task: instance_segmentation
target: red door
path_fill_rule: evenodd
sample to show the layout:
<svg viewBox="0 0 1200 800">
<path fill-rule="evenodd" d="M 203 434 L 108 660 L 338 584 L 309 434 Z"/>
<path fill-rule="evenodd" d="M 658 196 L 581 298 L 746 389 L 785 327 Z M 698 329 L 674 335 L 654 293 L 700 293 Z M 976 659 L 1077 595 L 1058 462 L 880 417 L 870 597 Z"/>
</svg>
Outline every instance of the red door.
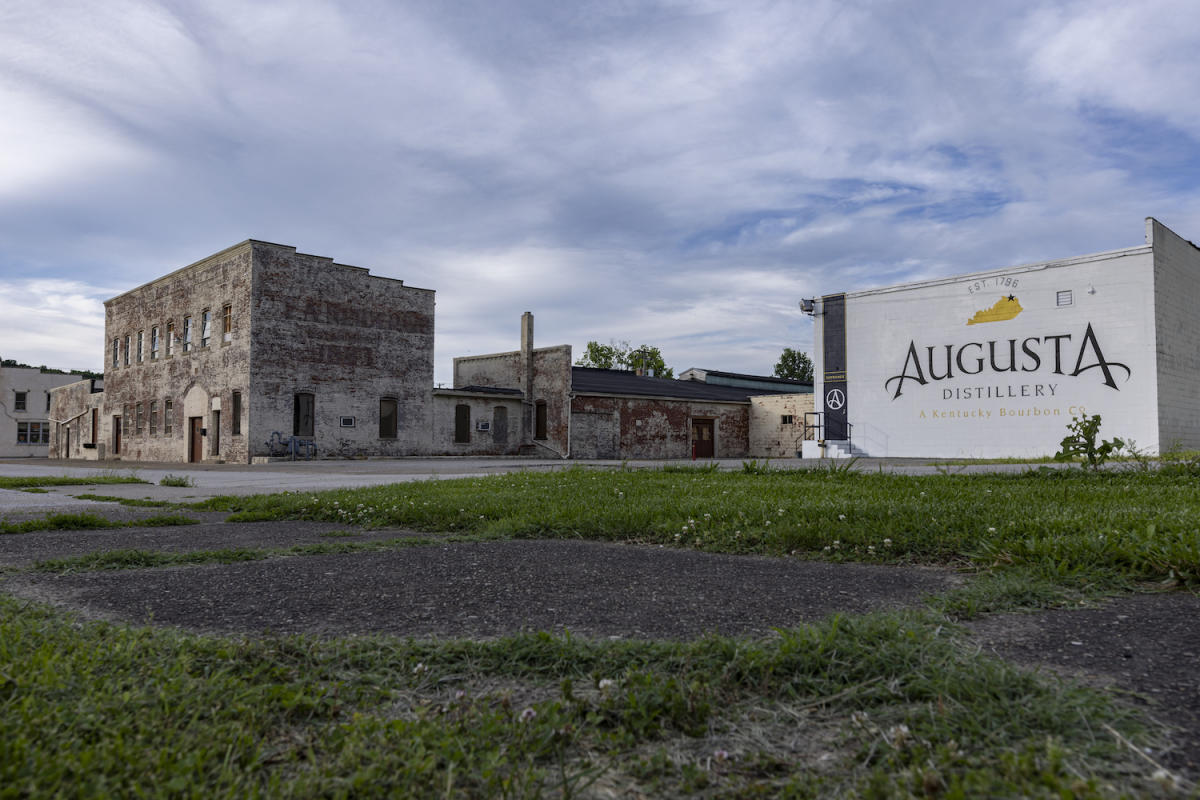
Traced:
<svg viewBox="0 0 1200 800">
<path fill-rule="evenodd" d="M 189 417 L 189 451 L 188 462 L 199 462 L 203 460 L 202 441 L 202 417 Z"/>
</svg>

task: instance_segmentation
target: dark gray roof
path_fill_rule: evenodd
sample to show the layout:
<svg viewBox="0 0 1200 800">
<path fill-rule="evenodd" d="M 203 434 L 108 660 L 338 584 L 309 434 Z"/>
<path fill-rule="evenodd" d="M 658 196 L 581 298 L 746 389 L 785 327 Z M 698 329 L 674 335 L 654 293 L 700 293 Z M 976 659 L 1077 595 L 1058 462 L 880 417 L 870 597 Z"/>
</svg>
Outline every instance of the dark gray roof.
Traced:
<svg viewBox="0 0 1200 800">
<path fill-rule="evenodd" d="M 486 386 L 470 385 L 470 386 L 450 388 L 438 388 L 433 391 L 436 393 L 465 393 L 495 395 L 499 395 L 517 397 L 521 397 L 523 393 L 518 389 Z"/>
<path fill-rule="evenodd" d="M 704 382 L 640 376 L 631 371 L 611 370 L 581 367 L 572 367 L 572 390 L 577 394 L 602 394 L 667 397 L 692 400 L 724 401 L 728 402 L 745 401 L 751 396 L 777 394 L 772 391 L 708 384 Z"/>
<path fill-rule="evenodd" d="M 749 380 L 795 386 L 811 386 L 812 384 L 797 380 L 772 376 L 766 376 L 746 374 L 704 369 L 705 374 L 711 375 L 745 380 Z"/>
</svg>

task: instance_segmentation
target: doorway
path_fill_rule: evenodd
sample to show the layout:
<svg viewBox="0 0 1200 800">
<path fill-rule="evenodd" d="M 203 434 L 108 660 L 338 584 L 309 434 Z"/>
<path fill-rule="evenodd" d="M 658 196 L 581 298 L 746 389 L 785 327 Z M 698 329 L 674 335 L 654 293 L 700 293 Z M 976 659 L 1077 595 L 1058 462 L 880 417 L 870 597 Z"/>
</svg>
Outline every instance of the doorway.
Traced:
<svg viewBox="0 0 1200 800">
<path fill-rule="evenodd" d="M 113 439 L 112 444 L 112 455 L 118 455 L 121 453 L 121 427 L 122 419 L 120 415 L 114 415 L 112 418 Z"/>
<path fill-rule="evenodd" d="M 715 453 L 714 420 L 693 420 L 691 429 L 692 453 L 694 458 L 713 458 Z"/>
<path fill-rule="evenodd" d="M 202 417 L 189 417 L 189 438 L 188 461 L 193 463 L 203 461 L 203 455 L 202 446 L 203 438 Z"/>
</svg>

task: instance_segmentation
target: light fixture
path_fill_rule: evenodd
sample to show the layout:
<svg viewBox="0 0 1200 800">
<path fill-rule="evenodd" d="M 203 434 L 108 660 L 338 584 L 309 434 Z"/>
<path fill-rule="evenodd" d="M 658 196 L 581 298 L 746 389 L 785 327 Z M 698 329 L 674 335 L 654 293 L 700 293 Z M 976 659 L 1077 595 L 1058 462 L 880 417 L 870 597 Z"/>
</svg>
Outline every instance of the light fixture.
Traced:
<svg viewBox="0 0 1200 800">
<path fill-rule="evenodd" d="M 808 314 L 813 314 L 815 311 L 815 298 L 807 298 L 801 300 L 799 305 L 803 313 Z"/>
</svg>

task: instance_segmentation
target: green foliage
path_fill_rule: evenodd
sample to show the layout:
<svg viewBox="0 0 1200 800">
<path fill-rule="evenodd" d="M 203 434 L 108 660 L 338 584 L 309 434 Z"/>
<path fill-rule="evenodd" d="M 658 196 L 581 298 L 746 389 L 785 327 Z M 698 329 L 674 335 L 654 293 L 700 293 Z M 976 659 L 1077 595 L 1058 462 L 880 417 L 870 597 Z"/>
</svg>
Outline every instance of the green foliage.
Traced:
<svg viewBox="0 0 1200 800">
<path fill-rule="evenodd" d="M 644 344 L 636 348 L 632 347 L 629 341 L 611 341 L 607 346 L 596 341 L 589 341 L 581 358 L 575 362 L 577 366 L 607 369 L 632 370 L 642 369 L 656 377 L 667 378 L 674 378 L 673 369 L 666 366 L 665 361 L 658 347 Z"/>
<path fill-rule="evenodd" d="M 188 476 L 181 476 L 169 474 L 162 477 L 159 482 L 159 486 L 176 487 L 194 487 L 195 484 L 192 478 Z"/>
<path fill-rule="evenodd" d="M 1118 438 L 1097 442 L 1102 418 L 1099 414 L 1091 415 L 1084 413 L 1079 416 L 1073 416 L 1067 427 L 1069 434 L 1062 440 L 1060 451 L 1055 454 L 1055 459 L 1060 461 L 1071 460 L 1077 457 L 1083 457 L 1083 467 L 1098 471 L 1112 455 L 1125 447 L 1125 442 Z"/>
<path fill-rule="evenodd" d="M 807 352 L 795 350 L 786 346 L 774 368 L 775 377 L 791 379 L 811 384 L 814 379 L 814 365 Z"/>
<path fill-rule="evenodd" d="M 79 375 L 81 379 L 99 379 L 103 378 L 103 373 L 87 370 L 64 370 L 41 365 L 36 367 L 23 363 L 19 362 L 14 359 L 2 359 L 0 362 L 0 367 L 11 367 L 18 368 L 37 369 L 43 374 L 75 374 Z"/>
</svg>

